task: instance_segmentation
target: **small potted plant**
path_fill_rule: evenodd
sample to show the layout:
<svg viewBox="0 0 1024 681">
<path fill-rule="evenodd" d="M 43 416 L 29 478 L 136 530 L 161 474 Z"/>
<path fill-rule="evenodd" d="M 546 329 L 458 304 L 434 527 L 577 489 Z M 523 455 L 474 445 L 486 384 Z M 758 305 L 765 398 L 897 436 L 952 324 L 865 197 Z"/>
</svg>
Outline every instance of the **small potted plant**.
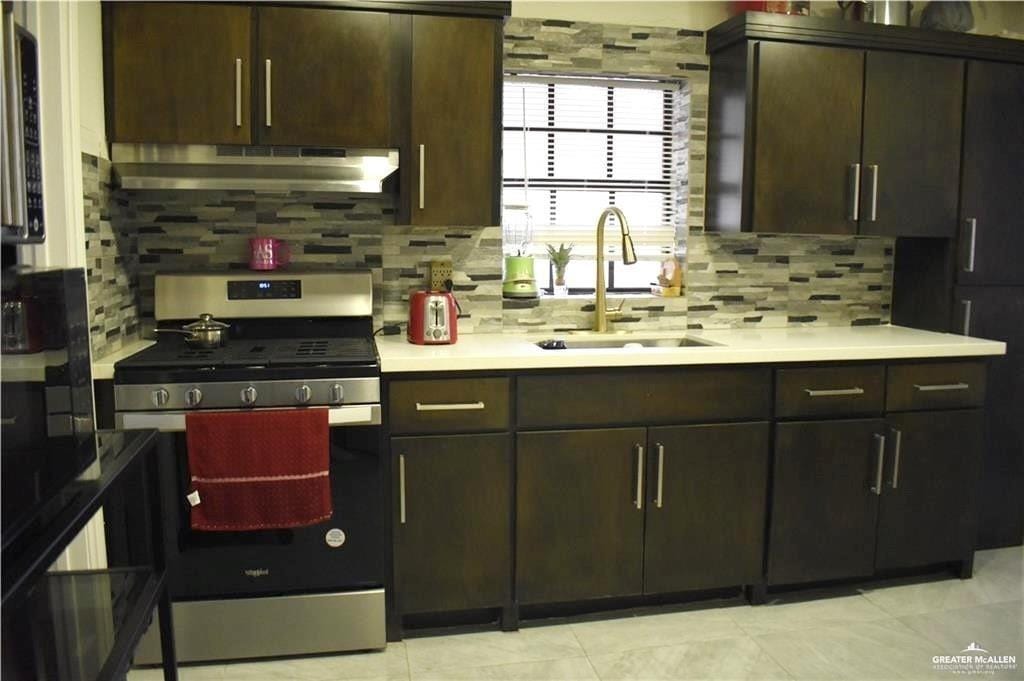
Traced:
<svg viewBox="0 0 1024 681">
<path fill-rule="evenodd" d="M 563 242 L 557 249 L 551 244 L 547 244 L 547 251 L 555 274 L 553 290 L 555 295 L 566 295 L 568 291 L 565 281 L 565 276 L 566 268 L 571 258 L 571 252 L 574 244 L 570 243 L 567 247 Z"/>
</svg>

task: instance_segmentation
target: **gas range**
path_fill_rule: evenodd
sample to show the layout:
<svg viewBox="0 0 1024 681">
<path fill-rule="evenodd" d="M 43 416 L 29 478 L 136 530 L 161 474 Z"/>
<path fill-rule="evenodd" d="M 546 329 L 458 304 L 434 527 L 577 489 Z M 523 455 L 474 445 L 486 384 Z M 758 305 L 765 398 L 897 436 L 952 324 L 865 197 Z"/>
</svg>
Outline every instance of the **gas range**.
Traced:
<svg viewBox="0 0 1024 681">
<path fill-rule="evenodd" d="M 121 429 L 157 428 L 162 455 L 157 457 L 164 535 L 175 539 L 167 544 L 168 586 L 173 601 L 175 644 L 181 662 L 334 652 L 379 648 L 385 646 L 384 570 L 386 538 L 385 469 L 382 452 L 379 363 L 372 335 L 372 285 L 369 273 L 238 272 L 219 274 L 160 274 L 155 281 L 155 316 L 159 329 L 179 329 L 204 312 L 229 325 L 226 343 L 219 347 L 192 347 L 181 333 L 159 334 L 158 343 L 114 365 L 114 394 L 117 425 Z M 190 528 L 189 415 L 199 411 L 246 411 L 258 416 L 260 410 L 295 410 L 326 407 L 329 427 L 329 476 L 333 514 L 320 524 L 284 529 L 221 533 Z M 141 642 L 134 659 L 143 665 L 160 662 L 158 638 L 151 629 Z"/>
<path fill-rule="evenodd" d="M 188 345 L 181 334 L 159 334 L 158 343 L 115 364 L 114 390 L 119 426 L 128 427 L 139 420 L 131 414 L 179 413 L 190 410 L 331 407 L 332 423 L 338 421 L 341 408 L 371 405 L 374 422 L 379 422 L 380 381 L 379 363 L 372 337 L 372 286 L 368 272 L 263 273 L 222 273 L 157 275 L 155 309 L 158 328 L 175 330 L 205 311 L 230 325 L 225 346 L 204 348 Z M 176 427 L 180 420 L 151 422 Z"/>
</svg>

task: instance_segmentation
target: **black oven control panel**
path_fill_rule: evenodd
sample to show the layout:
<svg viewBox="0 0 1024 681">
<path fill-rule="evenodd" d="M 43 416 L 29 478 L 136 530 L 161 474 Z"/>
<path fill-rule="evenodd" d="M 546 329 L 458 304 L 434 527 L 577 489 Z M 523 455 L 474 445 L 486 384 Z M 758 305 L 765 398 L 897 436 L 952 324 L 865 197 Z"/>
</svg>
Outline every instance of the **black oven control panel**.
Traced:
<svg viewBox="0 0 1024 681">
<path fill-rule="evenodd" d="M 273 280 L 228 280 L 227 285 L 228 300 L 297 299 L 302 297 L 301 280 L 285 280 L 275 279 Z"/>
</svg>

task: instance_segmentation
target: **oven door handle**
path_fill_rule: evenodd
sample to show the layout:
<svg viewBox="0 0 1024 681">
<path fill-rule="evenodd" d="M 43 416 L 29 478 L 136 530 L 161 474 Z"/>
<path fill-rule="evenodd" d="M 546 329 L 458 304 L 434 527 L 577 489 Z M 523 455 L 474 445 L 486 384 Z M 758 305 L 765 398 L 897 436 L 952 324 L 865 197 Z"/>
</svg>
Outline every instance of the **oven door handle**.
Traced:
<svg viewBox="0 0 1024 681">
<path fill-rule="evenodd" d="M 116 423 L 118 429 L 126 430 L 155 429 L 162 432 L 185 432 L 186 411 L 168 411 L 166 412 L 117 412 Z M 376 425 L 381 424 L 381 415 L 380 404 L 372 405 L 353 405 L 330 408 L 328 412 L 329 426 L 341 426 Z M 254 409 L 245 411 L 259 412 L 269 410 Z"/>
</svg>

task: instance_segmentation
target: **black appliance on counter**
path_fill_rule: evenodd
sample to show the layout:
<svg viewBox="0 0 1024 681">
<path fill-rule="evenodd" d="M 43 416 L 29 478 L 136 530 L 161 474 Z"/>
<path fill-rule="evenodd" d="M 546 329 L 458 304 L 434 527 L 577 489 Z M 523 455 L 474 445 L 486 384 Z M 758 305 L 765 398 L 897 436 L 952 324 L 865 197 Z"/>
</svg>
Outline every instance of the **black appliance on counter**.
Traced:
<svg viewBox="0 0 1024 681">
<path fill-rule="evenodd" d="M 37 518 L 40 507 L 96 459 L 96 450 L 85 273 L 82 269 L 35 269 L 11 266 L 2 273 L 2 352 L 0 356 L 0 451 L 0 486 L 2 490 L 2 542 L 5 559 L 17 555 L 19 543 L 33 539 L 31 518 Z"/>
<path fill-rule="evenodd" d="M 155 281 L 155 315 L 159 329 L 178 329 L 204 312 L 229 325 L 224 346 L 204 348 L 187 345 L 185 333 L 159 333 L 157 344 L 115 364 L 114 385 L 116 420 L 119 429 L 157 428 L 161 434 L 160 471 L 168 572 L 174 608 L 175 637 L 179 660 L 190 661 L 320 653 L 385 647 L 384 559 L 386 543 L 379 365 L 372 337 L 372 286 L 369 272 L 271 273 L 242 272 L 219 274 L 160 274 Z M 243 532 L 211 532 L 190 530 L 185 414 L 198 410 L 304 409 L 313 407 L 329 408 L 332 519 L 309 527 Z M 160 660 L 156 637 L 151 631 L 141 644 L 135 660 L 144 665 Z"/>
</svg>

